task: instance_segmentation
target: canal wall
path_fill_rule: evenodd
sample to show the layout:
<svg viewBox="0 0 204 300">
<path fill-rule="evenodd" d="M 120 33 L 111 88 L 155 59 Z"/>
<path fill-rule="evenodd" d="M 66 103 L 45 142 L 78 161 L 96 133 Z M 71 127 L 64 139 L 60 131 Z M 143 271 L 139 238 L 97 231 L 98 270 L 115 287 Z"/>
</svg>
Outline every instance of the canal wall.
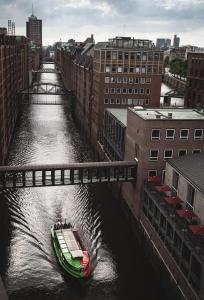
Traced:
<svg viewBox="0 0 204 300">
<path fill-rule="evenodd" d="M 185 89 L 186 85 L 186 82 L 180 79 L 173 76 L 167 75 L 169 74 L 164 74 L 163 79 L 162 81 L 170 87 L 174 89 Z"/>
</svg>

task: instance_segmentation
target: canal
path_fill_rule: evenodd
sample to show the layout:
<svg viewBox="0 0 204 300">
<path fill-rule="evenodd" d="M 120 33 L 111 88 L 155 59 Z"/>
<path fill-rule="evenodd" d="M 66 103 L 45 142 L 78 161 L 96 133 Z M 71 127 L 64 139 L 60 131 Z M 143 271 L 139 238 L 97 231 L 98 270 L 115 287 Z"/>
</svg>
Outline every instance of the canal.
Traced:
<svg viewBox="0 0 204 300">
<path fill-rule="evenodd" d="M 93 300 L 131 300 L 135 299 L 142 300 L 148 299 L 155 300 L 164 299 L 159 282 L 156 281 L 155 275 L 143 252 L 133 237 L 128 224 L 119 206 L 118 200 L 113 197 L 106 185 L 101 185 L 33 188 L 5 190 L 0 194 L 0 220 L 1 232 L 0 255 L 0 272 L 11 300 Z M 30 105 L 22 107 L 22 113 L 17 126 L 12 144 L 9 152 L 7 164 L 12 165 L 43 163 L 58 163 L 79 162 L 91 160 L 91 155 L 88 145 L 82 140 L 66 106 L 58 105 Z M 50 236 L 50 227 L 59 218 L 65 218 L 79 229 L 82 238 L 91 253 L 92 261 L 94 268 L 93 277 L 88 286 L 84 287 L 77 286 L 73 281 L 64 277 L 58 265 L 52 248 Z M 59 82 L 56 74 L 39 74 L 41 81 Z M 55 102 L 60 101 L 62 96 L 32 95 L 46 102 L 49 96 Z"/>
</svg>

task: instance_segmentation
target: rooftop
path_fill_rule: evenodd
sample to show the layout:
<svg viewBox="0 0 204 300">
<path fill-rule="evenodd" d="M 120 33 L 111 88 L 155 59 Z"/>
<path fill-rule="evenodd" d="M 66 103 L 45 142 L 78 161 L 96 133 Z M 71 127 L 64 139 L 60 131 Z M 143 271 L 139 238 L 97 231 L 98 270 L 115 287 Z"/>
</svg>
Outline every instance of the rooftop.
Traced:
<svg viewBox="0 0 204 300">
<path fill-rule="evenodd" d="M 159 120 L 157 119 L 166 120 L 204 120 L 204 113 L 200 111 L 192 109 L 176 108 L 168 108 L 150 109 L 146 109 L 142 107 L 137 107 L 137 106 L 129 109 L 132 111 L 136 114 L 142 118 L 146 120 Z"/>
<path fill-rule="evenodd" d="M 178 159 L 174 159 L 168 160 L 168 163 L 183 176 L 194 186 L 204 194 L 204 182 L 203 178 L 204 172 L 204 153 L 198 153 L 200 154 L 196 154 L 185 156 L 179 157 Z"/>
<path fill-rule="evenodd" d="M 118 108 L 109 108 L 106 110 L 110 113 L 117 119 L 126 127 L 127 125 L 127 109 L 121 108 L 122 109 Z"/>
</svg>

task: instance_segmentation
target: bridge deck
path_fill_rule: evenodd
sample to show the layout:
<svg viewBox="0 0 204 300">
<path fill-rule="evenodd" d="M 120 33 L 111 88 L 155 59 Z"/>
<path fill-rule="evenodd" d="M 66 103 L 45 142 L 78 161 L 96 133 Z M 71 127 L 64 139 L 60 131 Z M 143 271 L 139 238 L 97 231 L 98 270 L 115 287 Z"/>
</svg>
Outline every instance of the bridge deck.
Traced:
<svg viewBox="0 0 204 300">
<path fill-rule="evenodd" d="M 109 162 L 91 162 L 68 164 L 60 164 L 38 165 L 7 166 L 0 166 L 0 188 L 14 188 L 29 187 L 52 186 L 63 185 L 86 184 L 94 183 L 113 182 L 126 182 L 124 181 L 134 182 L 136 178 L 137 165 L 135 161 L 113 161 Z"/>
</svg>

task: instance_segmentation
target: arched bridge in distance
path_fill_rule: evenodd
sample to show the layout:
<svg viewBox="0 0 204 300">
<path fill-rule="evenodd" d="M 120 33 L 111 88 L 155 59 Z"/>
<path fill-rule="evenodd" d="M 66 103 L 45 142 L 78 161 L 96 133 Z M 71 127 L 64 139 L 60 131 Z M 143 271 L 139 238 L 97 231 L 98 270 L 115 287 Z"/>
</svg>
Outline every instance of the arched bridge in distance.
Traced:
<svg viewBox="0 0 204 300">
<path fill-rule="evenodd" d="M 0 166 L 0 189 L 9 188 L 24 188 L 39 187 L 71 185 L 82 184 L 105 183 L 130 182 L 136 182 L 137 172 L 137 161 L 133 160 L 134 161 L 121 161 L 99 162 L 90 162 L 66 164 L 31 165 L 13 166 Z"/>
</svg>

